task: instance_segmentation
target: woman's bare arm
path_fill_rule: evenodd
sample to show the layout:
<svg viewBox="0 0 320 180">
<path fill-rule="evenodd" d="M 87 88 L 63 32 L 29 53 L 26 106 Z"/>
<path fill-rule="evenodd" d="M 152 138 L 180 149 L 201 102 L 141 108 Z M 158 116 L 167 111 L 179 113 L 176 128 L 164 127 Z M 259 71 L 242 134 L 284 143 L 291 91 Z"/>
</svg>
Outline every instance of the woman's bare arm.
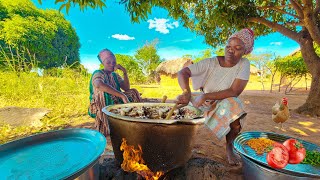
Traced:
<svg viewBox="0 0 320 180">
<path fill-rule="evenodd" d="M 123 75 L 123 80 L 120 84 L 120 88 L 124 90 L 125 91 L 129 90 L 130 88 L 129 78 L 128 77 L 127 72 L 124 72 Z"/>
<path fill-rule="evenodd" d="M 190 100 L 191 96 L 191 92 L 189 83 L 189 79 L 191 76 L 191 72 L 189 68 L 187 67 L 184 68 L 178 72 L 178 81 L 179 85 L 183 91 L 184 92 L 183 94 L 178 96 L 177 98 L 177 102 L 175 103 L 182 104 L 188 104 Z"/>
<path fill-rule="evenodd" d="M 95 79 L 97 80 L 93 81 L 93 85 L 97 90 L 105 92 L 121 98 L 124 102 L 124 103 L 128 103 L 130 101 L 126 100 L 128 99 L 124 93 L 118 91 L 111 86 L 105 83 L 100 79 Z"/>
<path fill-rule="evenodd" d="M 210 100 L 220 100 L 231 97 L 237 97 L 241 94 L 245 87 L 248 81 L 248 80 L 235 79 L 232 85 L 229 89 L 223 90 L 218 92 L 206 93 L 197 97 L 193 103 L 194 107 L 198 107 L 202 106 L 205 101 Z"/>
</svg>

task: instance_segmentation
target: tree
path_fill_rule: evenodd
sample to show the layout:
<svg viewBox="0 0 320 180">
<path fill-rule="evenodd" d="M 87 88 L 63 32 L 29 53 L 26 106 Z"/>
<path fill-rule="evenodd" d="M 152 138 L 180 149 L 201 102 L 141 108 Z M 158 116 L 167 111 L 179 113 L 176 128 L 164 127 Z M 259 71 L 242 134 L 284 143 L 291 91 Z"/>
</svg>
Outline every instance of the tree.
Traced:
<svg viewBox="0 0 320 180">
<path fill-rule="evenodd" d="M 260 74 L 259 73 L 260 80 L 262 87 L 263 90 L 265 90 L 265 88 L 264 81 L 267 76 L 268 70 L 269 70 L 267 66 L 268 61 L 270 61 L 272 55 L 267 53 L 263 54 L 255 55 L 257 54 L 251 54 L 247 55 L 247 58 L 251 60 L 259 70 Z"/>
<path fill-rule="evenodd" d="M 195 63 L 199 61 L 207 58 L 211 58 L 213 53 L 213 50 L 209 48 L 207 48 L 207 49 L 202 51 L 199 56 L 196 56 L 193 61 L 194 63 L 195 61 Z"/>
<path fill-rule="evenodd" d="M 247 27 L 251 27 L 254 31 L 256 36 L 266 35 L 274 32 L 278 32 L 295 41 L 300 45 L 302 56 L 312 76 L 311 88 L 305 103 L 297 109 L 297 112 L 320 116 L 320 57 L 315 53 L 314 43 L 320 45 L 320 4 L 319 0 L 272 0 L 268 1 L 262 0 L 225 0 L 207 1 L 185 0 L 168 1 L 156 0 L 151 1 L 127 0 L 122 0 L 121 3 L 123 3 L 130 15 L 133 22 L 138 22 L 142 20 L 146 20 L 150 14 L 153 7 L 160 7 L 166 9 L 171 17 L 178 19 L 182 22 L 183 26 L 205 37 L 206 43 L 216 46 L 225 42 L 232 32 Z M 104 0 L 63 0 L 55 2 L 71 3 L 78 4 L 83 7 L 105 7 Z"/>
<path fill-rule="evenodd" d="M 281 58 L 274 62 L 274 65 L 276 69 L 278 69 L 281 74 L 280 81 L 280 86 L 281 84 L 281 79 L 284 77 L 291 79 L 287 86 L 285 90 L 285 93 L 287 93 L 291 91 L 295 85 L 296 84 L 304 77 L 306 79 L 308 72 L 306 65 L 302 57 L 301 56 L 301 52 L 298 52 L 293 55 L 290 55 L 283 58 Z M 296 81 L 296 83 L 292 83 L 295 81 Z"/>
<path fill-rule="evenodd" d="M 129 76 L 130 82 L 131 83 L 133 84 L 139 82 L 137 83 L 141 83 L 145 81 L 145 78 L 143 74 L 141 69 L 140 69 L 138 64 L 134 59 L 132 56 L 119 54 L 115 54 L 117 62 L 117 64 L 119 64 L 123 66 L 127 71 Z"/>
<path fill-rule="evenodd" d="M 6 10 L 0 10 L 0 46 L 9 54 L 15 52 L 19 49 L 25 48 L 29 50 L 31 54 L 35 54 L 39 67 L 43 68 L 58 67 L 62 66 L 65 62 L 68 65 L 74 64 L 76 61 L 79 66 L 79 50 L 80 46 L 79 39 L 75 31 L 69 22 L 65 20 L 62 14 L 55 10 L 42 10 L 38 9 L 28 0 L 17 0 L 13 1 L 9 0 L 0 0 L 0 7 L 2 7 Z M 12 51 L 9 51 L 11 47 Z"/>
<path fill-rule="evenodd" d="M 216 55 L 219 56 L 224 56 L 225 52 L 224 50 L 226 50 L 222 47 L 218 47 L 216 51 L 215 52 Z"/>
<path fill-rule="evenodd" d="M 142 71 L 145 75 L 146 76 L 151 78 L 150 76 L 156 68 L 161 62 L 160 60 L 160 56 L 157 54 L 157 50 L 156 47 L 157 41 L 152 41 L 154 42 L 148 43 L 148 42 L 141 48 L 136 51 L 135 55 L 134 55 L 139 65 L 139 66 L 142 70 Z"/>
<path fill-rule="evenodd" d="M 278 56 L 276 56 L 273 60 L 268 62 L 266 66 L 271 74 L 270 92 L 271 93 L 273 89 L 274 81 L 276 79 L 274 79 L 279 67 L 277 65 L 276 67 L 276 62 L 280 60 L 281 58 Z M 279 85 L 279 91 L 280 89 L 280 83 Z"/>
</svg>

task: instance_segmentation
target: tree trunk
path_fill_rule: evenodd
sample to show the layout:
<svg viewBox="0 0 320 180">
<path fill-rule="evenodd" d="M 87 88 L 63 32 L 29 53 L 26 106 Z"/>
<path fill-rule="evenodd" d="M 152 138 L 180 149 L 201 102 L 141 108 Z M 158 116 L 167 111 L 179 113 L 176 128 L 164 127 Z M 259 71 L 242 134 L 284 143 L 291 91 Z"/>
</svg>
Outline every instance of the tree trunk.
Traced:
<svg viewBox="0 0 320 180">
<path fill-rule="evenodd" d="M 304 90 L 308 90 L 307 78 L 307 74 L 305 74 L 305 81 L 306 89 Z"/>
<path fill-rule="evenodd" d="M 271 69 L 270 67 L 269 71 L 270 70 L 272 76 L 271 81 L 270 94 L 272 92 L 273 88 L 274 81 L 275 75 L 277 71 L 277 68 L 275 68 L 274 74 Z"/>
<path fill-rule="evenodd" d="M 309 94 L 305 103 L 297 109 L 296 108 L 296 112 L 303 114 L 307 114 L 313 116 L 320 116 L 320 58 L 315 52 L 315 50 L 313 46 L 313 42 L 309 35 L 308 34 L 303 36 L 304 37 L 300 39 L 300 46 L 302 54 L 303 59 L 307 66 L 309 71 L 312 76 L 311 86 L 310 89 Z"/>
<path fill-rule="evenodd" d="M 280 80 L 279 83 L 278 92 L 282 91 L 281 90 L 281 86 L 283 81 L 284 76 L 285 77 L 281 72 L 280 76 Z"/>
</svg>

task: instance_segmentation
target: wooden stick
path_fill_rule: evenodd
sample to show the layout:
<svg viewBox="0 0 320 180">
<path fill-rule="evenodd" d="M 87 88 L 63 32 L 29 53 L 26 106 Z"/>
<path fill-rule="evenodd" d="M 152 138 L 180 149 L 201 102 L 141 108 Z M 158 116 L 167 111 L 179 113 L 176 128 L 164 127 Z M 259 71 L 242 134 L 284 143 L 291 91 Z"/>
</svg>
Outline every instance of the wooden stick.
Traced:
<svg viewBox="0 0 320 180">
<path fill-rule="evenodd" d="M 176 103 L 173 107 L 168 113 L 165 119 L 168 120 L 170 119 L 173 113 L 177 108 L 178 107 L 178 103 Z M 188 90 L 184 89 L 183 94 L 187 93 L 187 91 Z"/>
<path fill-rule="evenodd" d="M 165 119 L 168 120 L 170 119 L 174 111 L 174 109 L 175 111 L 178 105 L 177 102 L 173 107 L 168 113 Z"/>
<path fill-rule="evenodd" d="M 165 94 L 162 99 L 161 103 L 165 103 L 167 99 L 167 96 Z"/>
</svg>

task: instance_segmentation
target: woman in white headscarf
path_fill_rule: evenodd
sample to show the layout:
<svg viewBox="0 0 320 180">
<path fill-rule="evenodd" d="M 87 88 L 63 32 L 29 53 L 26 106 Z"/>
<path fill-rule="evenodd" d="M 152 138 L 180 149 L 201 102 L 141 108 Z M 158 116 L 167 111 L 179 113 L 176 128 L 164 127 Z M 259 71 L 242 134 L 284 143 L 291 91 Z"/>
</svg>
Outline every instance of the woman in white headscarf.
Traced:
<svg viewBox="0 0 320 180">
<path fill-rule="evenodd" d="M 235 33 L 229 37 L 225 50 L 225 55 L 206 59 L 182 69 L 178 74 L 178 81 L 181 89 L 186 90 L 188 92 L 177 97 L 177 103 L 180 104 L 185 105 L 191 102 L 193 106 L 197 107 L 203 111 L 206 119 L 205 123 L 214 133 L 219 139 L 226 137 L 226 143 L 227 157 L 230 164 L 234 165 L 239 163 L 239 161 L 233 153 L 233 142 L 240 131 L 245 117 L 247 113 L 243 110 L 243 103 L 237 98 L 245 88 L 249 79 L 250 73 L 250 62 L 242 56 L 252 52 L 254 43 L 254 32 L 250 29 L 243 29 L 240 31 Z M 194 96 L 191 92 L 189 84 L 189 78 L 191 78 L 194 91 L 195 90 L 200 90 L 203 92 Z"/>
</svg>

